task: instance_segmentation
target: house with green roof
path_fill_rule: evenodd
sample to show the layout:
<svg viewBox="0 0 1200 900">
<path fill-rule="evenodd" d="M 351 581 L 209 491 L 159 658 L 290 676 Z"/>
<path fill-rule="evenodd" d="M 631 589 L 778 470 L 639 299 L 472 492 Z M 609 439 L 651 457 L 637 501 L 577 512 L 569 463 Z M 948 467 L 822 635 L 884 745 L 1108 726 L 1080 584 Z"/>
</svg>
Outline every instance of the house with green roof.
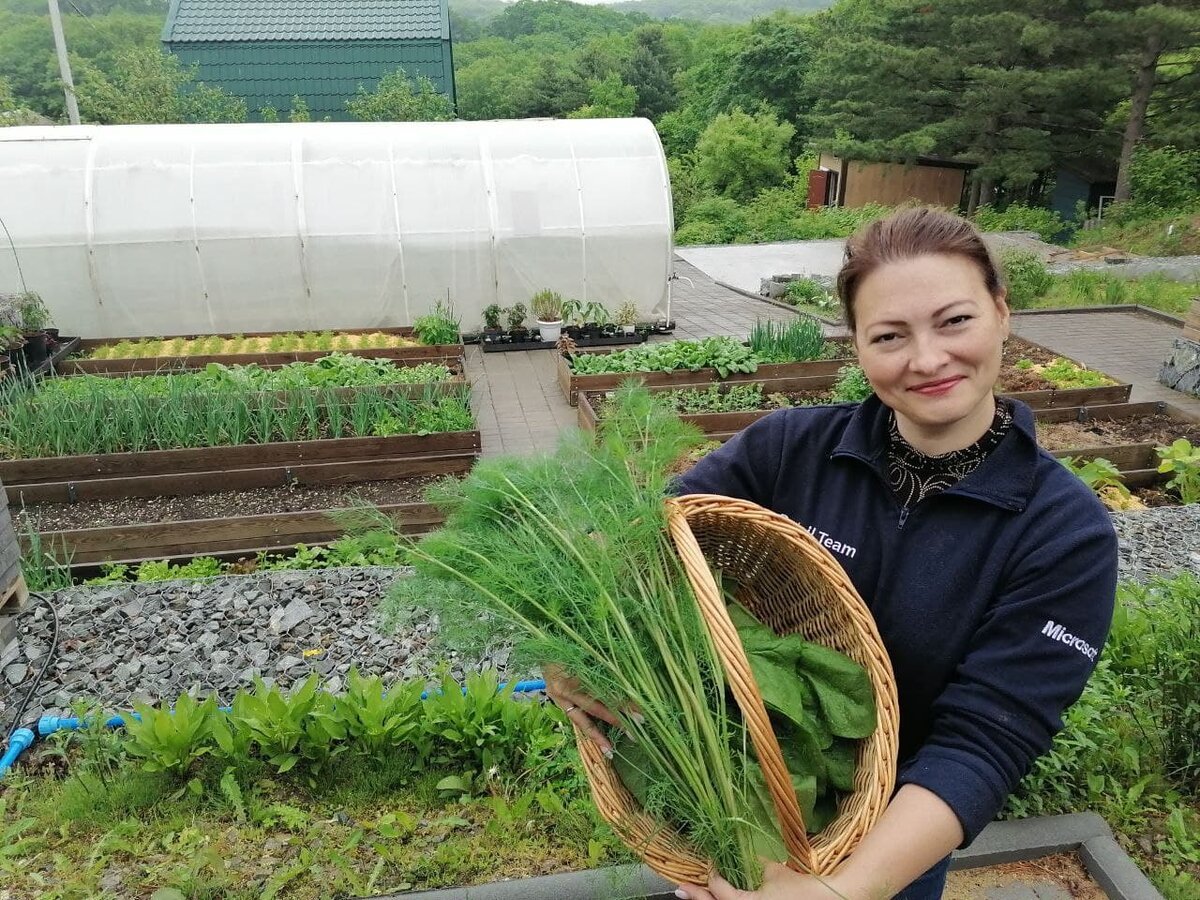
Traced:
<svg viewBox="0 0 1200 900">
<path fill-rule="evenodd" d="M 354 97 L 360 85 L 372 91 L 385 74 L 402 67 L 411 79 L 423 74 L 454 103 L 455 99 L 448 0 L 171 0 L 161 41 L 186 66 L 198 66 L 198 80 L 222 88 L 246 100 L 250 118 L 257 120 L 261 109 L 271 105 L 285 118 L 295 95 L 306 101 L 313 119 L 350 120 L 345 101 Z"/>
</svg>

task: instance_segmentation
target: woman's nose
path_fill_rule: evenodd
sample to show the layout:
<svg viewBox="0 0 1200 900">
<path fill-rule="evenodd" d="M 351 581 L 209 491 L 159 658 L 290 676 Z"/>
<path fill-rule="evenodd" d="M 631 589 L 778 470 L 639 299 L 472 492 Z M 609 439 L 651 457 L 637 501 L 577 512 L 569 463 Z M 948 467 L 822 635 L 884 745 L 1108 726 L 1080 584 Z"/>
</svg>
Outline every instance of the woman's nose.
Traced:
<svg viewBox="0 0 1200 900">
<path fill-rule="evenodd" d="M 949 355 L 935 336 L 915 336 L 911 344 L 910 368 L 915 372 L 924 373 L 936 372 L 948 361 Z"/>
</svg>

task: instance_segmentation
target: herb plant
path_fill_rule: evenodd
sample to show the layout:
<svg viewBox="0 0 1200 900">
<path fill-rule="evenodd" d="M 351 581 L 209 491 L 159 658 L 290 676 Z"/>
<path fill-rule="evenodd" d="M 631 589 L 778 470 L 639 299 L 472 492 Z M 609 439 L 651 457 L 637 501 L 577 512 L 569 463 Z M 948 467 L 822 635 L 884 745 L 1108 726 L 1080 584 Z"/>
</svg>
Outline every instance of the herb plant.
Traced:
<svg viewBox="0 0 1200 900">
<path fill-rule="evenodd" d="M 1167 483 L 1168 488 L 1175 490 L 1184 504 L 1200 503 L 1200 447 L 1194 447 L 1188 440 L 1180 438 L 1167 447 L 1159 447 L 1155 449 L 1160 458 L 1158 469 L 1159 473 L 1172 473 L 1172 477 Z"/>
<path fill-rule="evenodd" d="M 748 739 L 739 715 L 727 705 L 724 674 L 686 578 L 667 535 L 663 497 L 674 462 L 701 442 L 698 433 L 658 407 L 646 390 L 629 385 L 618 391 L 616 410 L 595 439 L 576 434 L 565 437 L 556 455 L 482 460 L 464 482 L 448 485 L 431 495 L 447 511 L 446 527 L 424 538 L 411 553 L 418 575 L 398 582 L 389 601 L 393 612 L 416 607 L 438 611 L 445 639 L 463 652 L 494 639 L 498 627 L 514 641 L 513 658 L 521 664 L 557 664 L 578 678 L 584 690 L 614 710 L 637 749 L 631 765 L 641 773 L 643 806 L 650 815 L 677 828 L 728 877 L 744 887 L 759 881 L 760 853 L 779 856 L 773 816 L 762 807 L 757 765 L 747 750 Z M 764 671 L 767 692 L 780 683 L 795 696 L 797 672 L 785 679 Z M 817 756 L 833 744 L 823 731 L 815 739 Z M 816 775 L 806 785 L 815 803 Z M 865 716 L 855 721 L 855 732 L 867 727 Z"/>
<path fill-rule="evenodd" d="M 810 316 L 799 316 L 789 323 L 778 323 L 771 320 L 758 320 L 750 334 L 749 346 L 761 362 L 780 363 L 816 360 L 822 358 L 826 351 L 826 342 L 821 324 Z"/>
<path fill-rule="evenodd" d="M 433 312 L 416 318 L 413 324 L 413 331 L 423 345 L 441 345 L 458 343 L 460 334 L 460 318 L 455 315 L 453 308 L 449 302 L 440 300 L 435 303 Z"/>
<path fill-rule="evenodd" d="M 213 718 L 217 715 L 215 696 L 199 703 L 186 692 L 177 701 L 173 710 L 139 703 L 133 704 L 139 717 L 126 717 L 126 749 L 130 755 L 141 758 L 145 769 L 152 772 L 161 771 L 182 778 L 194 762 L 209 752 Z"/>
<path fill-rule="evenodd" d="M 544 289 L 534 294 L 530 301 L 530 307 L 535 318 L 541 322 L 556 322 L 563 319 L 563 299 L 560 293 L 548 289 Z"/>
<path fill-rule="evenodd" d="M 695 371 L 705 368 L 714 368 L 722 378 L 734 373 L 754 373 L 760 361 L 749 348 L 730 337 L 711 337 L 696 341 L 684 340 L 642 345 L 609 354 L 578 354 L 571 361 L 571 367 L 578 375 L 661 371 L 668 372 L 684 369 Z"/>
<path fill-rule="evenodd" d="M 857 365 L 848 365 L 840 368 L 837 379 L 831 393 L 831 400 L 836 403 L 854 403 L 861 402 L 871 396 L 873 389 L 862 368 Z"/>
</svg>

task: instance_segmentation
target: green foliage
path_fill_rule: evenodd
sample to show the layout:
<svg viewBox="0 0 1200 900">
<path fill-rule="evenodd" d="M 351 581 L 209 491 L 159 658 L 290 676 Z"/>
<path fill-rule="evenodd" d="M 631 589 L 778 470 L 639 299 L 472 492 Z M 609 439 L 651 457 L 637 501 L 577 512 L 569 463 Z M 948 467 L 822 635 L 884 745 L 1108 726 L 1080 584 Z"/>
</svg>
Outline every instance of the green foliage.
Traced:
<svg viewBox="0 0 1200 900">
<path fill-rule="evenodd" d="M 452 305 L 447 301 L 438 300 L 435 304 L 432 312 L 416 318 L 413 323 L 414 332 L 423 345 L 441 345 L 458 343 L 460 336 L 460 318 L 455 315 Z"/>
<path fill-rule="evenodd" d="M 749 229 L 749 217 L 744 207 L 736 201 L 727 197 L 710 197 L 695 201 L 687 212 L 687 221 L 677 234 L 676 243 L 716 243 L 721 244 L 733 242 Z M 702 226 L 706 226 L 703 236 L 716 239 L 701 240 L 685 239 L 688 229 L 696 229 Z"/>
<path fill-rule="evenodd" d="M 543 289 L 534 294 L 530 301 L 530 307 L 536 319 L 541 322 L 555 322 L 564 318 L 563 306 L 564 302 L 562 296 L 558 292 L 547 289 Z M 496 321 L 498 326 L 499 319 L 498 315 Z"/>
<path fill-rule="evenodd" d="M 363 85 L 359 85 L 355 98 L 347 101 L 347 109 L 357 121 L 445 121 L 454 118 L 454 110 L 450 99 L 439 91 L 428 76 L 420 75 L 411 80 L 402 68 L 384 75 L 373 91 L 368 91 Z"/>
<path fill-rule="evenodd" d="M 1006 247 L 1001 254 L 1001 263 L 1008 292 L 1007 296 L 1009 306 L 1014 309 L 1025 309 L 1046 293 L 1053 284 L 1052 277 L 1040 257 L 1035 252 Z"/>
<path fill-rule="evenodd" d="M 1163 211 L 1188 209 L 1200 200 L 1200 150 L 1187 151 L 1168 146 L 1159 148 L 1142 147 L 1135 153 L 1130 169 L 1130 184 L 1133 202 L 1144 207 Z"/>
<path fill-rule="evenodd" d="M 774 112 L 765 111 L 750 115 L 738 107 L 729 113 L 718 115 L 701 135 L 696 148 L 696 170 L 701 179 L 718 193 L 739 201 L 748 200 L 760 190 L 783 183 L 790 160 L 788 149 L 796 128 L 788 122 L 779 122 Z"/>
<path fill-rule="evenodd" d="M 1119 468 L 1110 461 L 1101 457 L 1089 460 L 1067 456 L 1059 459 L 1059 462 L 1083 481 L 1085 485 L 1098 495 L 1108 492 L 1114 492 L 1122 498 L 1128 498 L 1130 493 L 1123 483 Z"/>
<path fill-rule="evenodd" d="M 308 105 L 305 99 L 295 94 L 292 99 L 291 108 L 289 112 L 289 121 L 293 123 L 311 122 L 311 113 Z"/>
<path fill-rule="evenodd" d="M 1156 882 L 1182 889 L 1194 884 L 1179 870 L 1196 864 L 1199 830 L 1195 815 L 1196 787 L 1200 780 L 1200 754 L 1194 736 L 1200 732 L 1200 648 L 1193 634 L 1200 609 L 1200 583 L 1194 574 L 1182 573 L 1170 579 L 1156 578 L 1146 584 L 1124 583 L 1118 588 L 1118 601 L 1109 638 L 1098 665 L 1080 700 L 1065 713 L 1064 726 L 1048 754 L 1040 758 L 1007 803 L 1010 816 L 1045 815 L 1091 809 L 1103 816 L 1119 833 L 1155 834 L 1155 860 L 1163 867 L 1155 874 Z M 1136 854 L 1148 853 L 1148 846 L 1131 845 Z"/>
<path fill-rule="evenodd" d="M 154 47 L 128 49 L 116 57 L 111 73 L 88 65 L 81 69 L 77 92 L 81 115 L 90 120 L 104 124 L 159 123 L 245 122 L 247 113 L 245 101 L 230 95 L 227 91 L 196 82 L 196 68 L 185 69 L 177 58 Z"/>
<path fill-rule="evenodd" d="M 588 87 L 590 102 L 576 110 L 569 112 L 568 118 L 578 119 L 591 118 L 617 118 L 633 116 L 637 101 L 638 93 L 635 87 L 625 84 L 618 73 L 612 72 L 602 79 L 589 81 Z"/>
<path fill-rule="evenodd" d="M 1114 383 L 1112 379 L 1102 373 L 1090 370 L 1064 358 L 1057 357 L 1049 364 L 1033 367 L 1041 376 L 1052 383 L 1056 388 L 1065 389 L 1107 386 Z"/>
<path fill-rule="evenodd" d="M 758 320 L 750 333 L 749 347 L 762 362 L 779 363 L 807 361 L 821 359 L 826 355 L 827 345 L 821 323 L 810 316 L 799 316 L 787 323 Z"/>
<path fill-rule="evenodd" d="M 439 365 L 398 366 L 387 360 L 332 354 L 313 363 L 292 363 L 277 369 L 209 364 L 203 372 L 114 378 L 87 376 L 43 381 L 34 392 L 14 382 L 0 388 L 8 413 L 0 422 L 0 446 L 5 454 L 19 458 L 290 441 L 387 433 L 424 433 L 469 428 L 471 420 L 465 394 L 412 399 L 388 389 L 393 385 L 427 383 L 449 379 L 451 370 Z"/>
<path fill-rule="evenodd" d="M 317 772 L 331 758 L 343 749 L 344 745 L 334 743 L 345 739 L 347 732 L 346 723 L 337 715 L 334 697 L 318 689 L 318 678 L 315 673 L 290 694 L 285 694 L 273 685 L 269 686 L 257 678 L 252 692 L 241 692 L 234 700 L 226 722 L 218 722 L 212 729 L 214 739 L 222 754 L 232 761 L 249 744 L 282 775 L 303 761 L 310 772 Z M 245 744 L 234 736 L 244 735 Z"/>
<path fill-rule="evenodd" d="M 22 554 L 21 563 L 23 576 L 30 591 L 41 593 L 56 591 L 71 586 L 70 554 L 65 545 L 57 547 L 43 544 L 42 536 L 28 518 L 21 534 L 28 548 Z"/>
<path fill-rule="evenodd" d="M 1160 460 L 1158 467 L 1159 473 L 1171 473 L 1172 477 L 1167 483 L 1167 487 L 1174 490 L 1184 504 L 1200 503 L 1200 447 L 1194 447 L 1188 440 L 1180 438 L 1169 446 L 1155 448 Z"/>
<path fill-rule="evenodd" d="M 662 371 L 669 372 L 684 369 L 695 371 L 706 368 L 714 368 L 722 379 L 735 372 L 750 373 L 756 371 L 759 360 L 749 348 L 732 338 L 721 336 L 696 340 L 681 340 L 642 345 L 607 354 L 578 354 L 570 359 L 571 369 L 579 375 Z"/>
<path fill-rule="evenodd" d="M 125 725 L 127 753 L 142 760 L 143 767 L 150 772 L 164 772 L 182 778 L 194 763 L 212 750 L 213 719 L 217 714 L 215 696 L 198 703 L 190 694 L 182 694 L 172 709 L 149 706 L 143 703 L 134 703 L 138 716 L 127 716 Z"/>
<path fill-rule="evenodd" d="M 348 675 L 345 695 L 341 700 L 341 716 L 345 724 L 348 736 L 354 743 L 354 750 L 380 762 L 401 747 L 410 747 L 418 758 L 428 758 L 430 748 L 425 736 L 429 731 L 423 725 L 422 690 L 419 682 L 399 684 L 386 691 L 381 678 L 361 676 L 356 667 L 352 667 Z"/>
<path fill-rule="evenodd" d="M 800 278 L 790 281 L 787 285 L 784 297 L 787 301 L 795 305 L 811 307 L 828 314 L 837 312 L 840 308 L 840 303 L 830 290 L 820 282 L 810 278 Z"/>
<path fill-rule="evenodd" d="M 986 232 L 1011 231 L 1035 231 L 1043 241 L 1054 242 L 1068 227 L 1056 211 L 1040 207 L 1033 207 L 1022 204 L 1012 204 L 1002 210 L 997 209 L 990 205 L 982 205 L 975 212 L 974 221 L 978 228 Z"/>
<path fill-rule="evenodd" d="M 857 365 L 847 365 L 839 369 L 837 379 L 831 393 L 831 400 L 835 403 L 858 403 L 868 398 L 873 393 L 873 389 L 862 368 Z"/>
</svg>

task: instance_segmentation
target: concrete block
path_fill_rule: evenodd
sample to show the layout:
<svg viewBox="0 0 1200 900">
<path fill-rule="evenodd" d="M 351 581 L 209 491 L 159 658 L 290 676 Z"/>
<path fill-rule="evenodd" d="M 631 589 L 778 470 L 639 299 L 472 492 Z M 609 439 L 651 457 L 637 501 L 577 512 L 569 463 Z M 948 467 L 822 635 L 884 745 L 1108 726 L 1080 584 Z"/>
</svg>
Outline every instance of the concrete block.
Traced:
<svg viewBox="0 0 1200 900">
<path fill-rule="evenodd" d="M 1077 850 L 1085 841 L 1098 836 L 1111 836 L 1111 830 L 1103 818 L 1093 813 L 1079 813 L 1067 815 L 995 822 L 989 824 L 970 846 L 955 852 L 950 867 L 954 870 L 1034 859 L 1060 852 Z"/>
<path fill-rule="evenodd" d="M 1090 875 L 1110 897 L 1122 900 L 1164 900 L 1162 895 L 1122 849 L 1111 835 L 1094 837 L 1085 842 L 1080 849 L 1080 855 Z"/>
</svg>

